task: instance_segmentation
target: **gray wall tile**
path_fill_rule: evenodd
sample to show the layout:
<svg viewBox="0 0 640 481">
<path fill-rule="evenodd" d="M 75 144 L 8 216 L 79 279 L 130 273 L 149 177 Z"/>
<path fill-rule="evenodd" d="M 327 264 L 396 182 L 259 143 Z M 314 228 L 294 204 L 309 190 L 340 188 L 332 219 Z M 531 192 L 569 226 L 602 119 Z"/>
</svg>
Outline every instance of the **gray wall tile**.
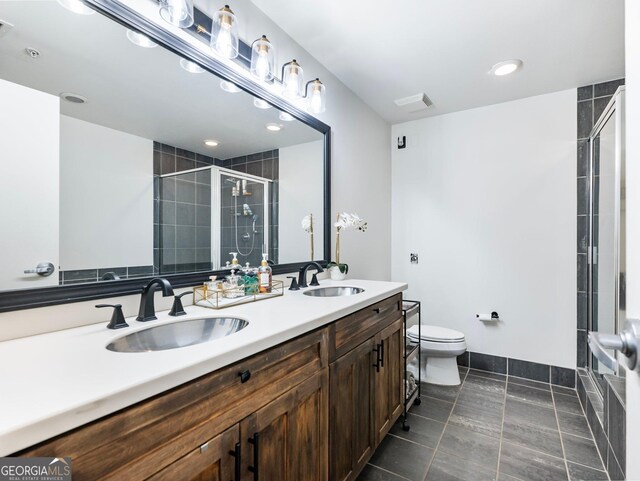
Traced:
<svg viewBox="0 0 640 481">
<path fill-rule="evenodd" d="M 504 374 L 507 374 L 507 358 L 502 357 L 472 352 L 470 354 L 470 362 L 469 367 L 482 370 Z"/>
<path fill-rule="evenodd" d="M 555 366 L 551 366 L 551 383 L 570 388 L 575 388 L 575 380 L 576 374 L 575 370 Z"/>
<path fill-rule="evenodd" d="M 509 375 L 516 376 L 543 382 L 549 382 L 550 378 L 549 365 L 514 359 L 509 359 L 508 370 Z"/>
</svg>

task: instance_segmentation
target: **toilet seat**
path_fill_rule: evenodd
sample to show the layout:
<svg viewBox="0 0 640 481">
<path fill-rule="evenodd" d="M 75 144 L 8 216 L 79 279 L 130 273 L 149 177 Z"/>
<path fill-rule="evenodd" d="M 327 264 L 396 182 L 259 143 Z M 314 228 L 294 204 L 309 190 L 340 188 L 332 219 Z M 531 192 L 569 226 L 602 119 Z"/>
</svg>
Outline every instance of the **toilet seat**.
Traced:
<svg viewBox="0 0 640 481">
<path fill-rule="evenodd" d="M 463 342 L 465 338 L 463 333 L 455 330 L 438 326 L 426 325 L 421 326 L 420 338 L 418 335 L 418 325 L 415 325 L 407 330 L 407 336 L 415 340 L 422 339 L 420 340 L 441 343 L 456 343 Z"/>
</svg>

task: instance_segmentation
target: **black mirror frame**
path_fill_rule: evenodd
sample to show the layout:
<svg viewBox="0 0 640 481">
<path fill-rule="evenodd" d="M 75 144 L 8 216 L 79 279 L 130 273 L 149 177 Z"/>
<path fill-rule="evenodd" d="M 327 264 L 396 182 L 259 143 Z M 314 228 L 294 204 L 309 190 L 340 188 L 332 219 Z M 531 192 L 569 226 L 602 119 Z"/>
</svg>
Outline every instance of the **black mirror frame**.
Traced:
<svg viewBox="0 0 640 481">
<path fill-rule="evenodd" d="M 189 59 L 222 79 L 230 81 L 249 94 L 262 98 L 278 109 L 286 112 L 324 135 L 324 168 L 323 177 L 324 187 L 323 220 L 324 234 L 323 238 L 324 256 L 331 256 L 331 128 L 306 112 L 292 105 L 215 59 L 206 55 L 170 32 L 149 21 L 133 10 L 113 0 L 82 0 L 88 5 L 102 14 L 126 27 L 139 31 L 160 45 L 182 57 Z M 5 312 L 64 304 L 113 297 L 138 294 L 153 276 L 132 279 L 13 290 L 0 291 L 0 312 Z M 218 270 L 183 274 L 174 274 L 165 276 L 175 288 L 194 286 L 208 280 L 209 276 L 226 274 L 227 270 Z M 293 263 L 273 265 L 273 274 L 283 274 L 296 271 L 308 261 Z M 325 268 L 330 259 L 325 259 L 319 263 Z"/>
</svg>

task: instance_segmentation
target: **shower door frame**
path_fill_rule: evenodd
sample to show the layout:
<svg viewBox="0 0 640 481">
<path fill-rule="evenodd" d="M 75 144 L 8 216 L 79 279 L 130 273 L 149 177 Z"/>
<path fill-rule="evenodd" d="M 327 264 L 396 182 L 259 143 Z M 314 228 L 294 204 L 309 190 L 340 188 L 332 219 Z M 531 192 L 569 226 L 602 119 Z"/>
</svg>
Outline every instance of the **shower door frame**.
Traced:
<svg viewBox="0 0 640 481">
<path fill-rule="evenodd" d="M 614 265 L 617 274 L 614 279 L 615 307 L 614 332 L 608 334 L 617 334 L 620 329 L 620 323 L 625 321 L 625 306 L 621 304 L 620 291 L 625 288 L 621 283 L 621 275 L 623 279 L 627 269 L 620 264 L 620 252 L 626 249 L 625 242 L 625 236 L 620 234 L 621 223 L 625 222 L 621 217 L 622 190 L 621 186 L 622 178 L 622 171 L 625 167 L 624 150 L 624 97 L 625 87 L 621 86 L 616 91 L 592 129 L 589 138 L 589 162 L 588 166 L 589 212 L 587 263 L 588 274 L 587 278 L 588 330 L 593 332 L 593 298 L 594 290 L 593 267 L 597 262 L 598 251 L 594 252 L 594 140 L 600 133 L 609 120 L 615 116 L 616 124 L 615 132 L 614 189 L 615 194 L 614 205 Z M 588 372 L 598 390 L 598 394 L 602 396 L 605 388 L 602 374 L 596 374 L 593 369 L 594 356 L 587 343 L 587 362 Z M 620 371 L 619 366 L 614 374 L 618 376 Z"/>
<path fill-rule="evenodd" d="M 264 242 L 263 244 L 268 254 L 270 246 L 269 242 L 270 230 L 270 214 L 269 212 L 270 196 L 273 186 L 273 180 L 218 166 L 210 167 L 212 175 L 211 187 L 212 203 L 211 213 L 212 233 L 211 251 L 213 270 L 223 269 L 222 261 L 221 242 L 221 212 L 222 204 L 221 200 L 222 184 L 222 176 L 225 175 L 236 178 L 240 180 L 247 180 L 264 184 L 263 201 L 264 206 L 262 211 L 264 230 L 263 238 Z M 220 201 L 218 207 L 214 208 L 215 204 L 215 200 Z M 216 176 L 215 183 L 212 176 Z"/>
</svg>

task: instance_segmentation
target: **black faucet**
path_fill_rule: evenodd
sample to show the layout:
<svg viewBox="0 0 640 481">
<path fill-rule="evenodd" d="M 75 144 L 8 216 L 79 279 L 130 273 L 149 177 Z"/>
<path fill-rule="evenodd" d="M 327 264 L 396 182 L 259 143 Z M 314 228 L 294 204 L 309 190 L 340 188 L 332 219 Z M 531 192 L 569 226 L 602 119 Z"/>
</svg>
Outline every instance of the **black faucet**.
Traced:
<svg viewBox="0 0 640 481">
<path fill-rule="evenodd" d="M 298 285 L 300 288 L 304 288 L 308 287 L 306 279 L 307 275 L 308 268 L 316 268 L 318 274 L 319 273 L 324 272 L 323 267 L 317 262 L 313 261 L 305 264 L 300 268 L 299 274 Z M 314 286 L 319 284 L 317 278 L 315 273 L 310 285 Z"/>
<path fill-rule="evenodd" d="M 162 291 L 163 297 L 172 296 L 174 293 L 171 284 L 166 279 L 160 278 L 154 278 L 143 288 L 141 298 L 138 316 L 137 315 L 136 321 L 148 321 L 158 319 L 155 315 L 154 298 L 154 294 L 157 289 L 157 285 Z"/>
</svg>

